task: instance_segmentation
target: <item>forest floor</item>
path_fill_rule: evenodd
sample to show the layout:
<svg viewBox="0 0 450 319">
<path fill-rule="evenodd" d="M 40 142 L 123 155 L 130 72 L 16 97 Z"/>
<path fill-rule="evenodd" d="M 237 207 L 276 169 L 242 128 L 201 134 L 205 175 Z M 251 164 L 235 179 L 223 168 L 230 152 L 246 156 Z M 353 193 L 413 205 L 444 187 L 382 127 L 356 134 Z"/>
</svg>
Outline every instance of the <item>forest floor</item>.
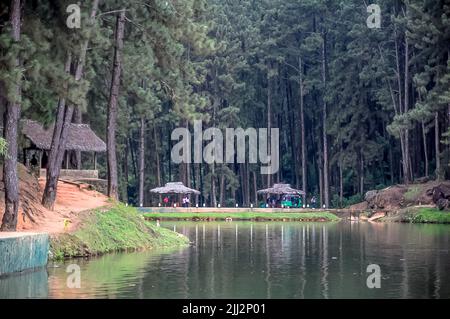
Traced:
<svg viewBox="0 0 450 319">
<path fill-rule="evenodd" d="M 450 187 L 450 181 L 429 181 L 424 183 L 418 183 L 407 185 L 396 185 L 380 190 L 370 191 L 366 193 L 364 202 L 350 206 L 350 210 L 362 211 L 366 212 L 367 216 L 382 212 L 388 215 L 384 217 L 377 220 L 384 222 L 430 223 L 450 223 L 450 211 L 440 211 L 434 207 L 437 205 L 433 202 L 432 193 L 433 188 L 440 186 Z"/>
<path fill-rule="evenodd" d="M 45 179 L 38 179 L 34 176 L 20 163 L 18 167 L 19 178 L 20 198 L 18 225 L 18 231 L 46 232 L 51 234 L 55 234 L 75 231 L 84 217 L 90 210 L 111 205 L 106 196 L 94 190 L 61 181 L 58 184 L 58 191 L 54 211 L 48 210 L 40 204 L 45 184 Z M 4 188 L 1 184 L 0 195 L 0 222 L 4 212 Z M 0 171 L 0 181 L 2 176 Z"/>
<path fill-rule="evenodd" d="M 350 206 L 349 209 L 360 210 L 371 210 L 396 211 L 405 208 L 415 206 L 435 206 L 432 196 L 432 189 L 440 185 L 446 185 L 450 186 L 450 181 L 429 181 L 424 183 L 418 183 L 407 185 L 400 184 L 391 186 L 381 190 L 376 190 L 368 191 L 365 196 L 365 201 L 355 205 Z"/>
</svg>

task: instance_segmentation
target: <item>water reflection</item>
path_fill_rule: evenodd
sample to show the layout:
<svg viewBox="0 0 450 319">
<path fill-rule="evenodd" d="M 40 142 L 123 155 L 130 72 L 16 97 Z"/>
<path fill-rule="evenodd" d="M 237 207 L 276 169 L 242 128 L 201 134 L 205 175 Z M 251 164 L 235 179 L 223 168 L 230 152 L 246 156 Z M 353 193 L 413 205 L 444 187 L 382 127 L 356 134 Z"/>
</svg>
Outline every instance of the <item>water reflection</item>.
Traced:
<svg viewBox="0 0 450 319">
<path fill-rule="evenodd" d="M 34 271 L 30 271 L 22 274 L 16 274 L 6 277 L 0 278 L 0 299 L 8 299 L 43 298 L 47 298 L 48 294 L 48 278 L 47 271 L 44 267 Z"/>
<path fill-rule="evenodd" d="M 33 281 L 25 275 L 0 281 L 0 296 L 17 297 L 86 298 L 100 297 L 105 298 L 450 298 L 450 276 L 447 271 L 450 260 L 449 249 L 450 225 L 416 225 L 351 223 L 324 224 L 306 223 L 253 223 L 245 222 L 219 223 L 165 222 L 162 226 L 182 232 L 194 243 L 189 247 L 173 250 L 108 255 L 97 259 L 72 261 L 55 268 L 48 267 L 48 280 L 46 271 L 33 275 Z M 66 287 L 67 274 L 64 267 L 71 262 L 79 263 L 81 270 L 82 289 L 70 289 Z M 366 285 L 367 274 L 366 269 L 369 264 L 380 264 L 382 274 L 381 289 L 368 289 Z"/>
</svg>

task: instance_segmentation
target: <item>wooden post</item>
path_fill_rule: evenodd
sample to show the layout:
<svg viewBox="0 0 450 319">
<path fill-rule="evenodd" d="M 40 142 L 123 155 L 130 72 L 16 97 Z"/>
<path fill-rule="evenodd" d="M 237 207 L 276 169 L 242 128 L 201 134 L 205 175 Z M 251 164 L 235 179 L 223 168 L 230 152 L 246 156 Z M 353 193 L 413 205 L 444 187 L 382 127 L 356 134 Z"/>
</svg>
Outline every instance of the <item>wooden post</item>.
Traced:
<svg viewBox="0 0 450 319">
<path fill-rule="evenodd" d="M 66 151 L 66 164 L 65 167 L 66 165 L 66 169 L 69 169 L 69 151 Z"/>
<path fill-rule="evenodd" d="M 42 167 L 42 159 L 44 150 L 39 150 L 38 152 L 39 156 L 38 154 L 39 158 L 38 160 L 39 164 L 39 169 L 43 168 Z"/>
<path fill-rule="evenodd" d="M 94 170 L 97 170 L 97 154 L 98 153 L 94 152 Z"/>
</svg>

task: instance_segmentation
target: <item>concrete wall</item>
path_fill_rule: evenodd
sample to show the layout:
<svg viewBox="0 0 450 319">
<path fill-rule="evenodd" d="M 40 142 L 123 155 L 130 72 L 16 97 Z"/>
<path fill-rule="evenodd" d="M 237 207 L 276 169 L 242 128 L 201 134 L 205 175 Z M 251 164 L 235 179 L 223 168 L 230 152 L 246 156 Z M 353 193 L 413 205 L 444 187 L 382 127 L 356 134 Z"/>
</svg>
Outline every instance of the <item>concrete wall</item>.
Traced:
<svg viewBox="0 0 450 319">
<path fill-rule="evenodd" d="M 0 276 L 16 272 L 20 272 L 26 270 L 38 268 L 46 265 L 48 260 L 49 242 L 49 238 L 48 234 L 42 233 L 0 233 Z"/>
</svg>

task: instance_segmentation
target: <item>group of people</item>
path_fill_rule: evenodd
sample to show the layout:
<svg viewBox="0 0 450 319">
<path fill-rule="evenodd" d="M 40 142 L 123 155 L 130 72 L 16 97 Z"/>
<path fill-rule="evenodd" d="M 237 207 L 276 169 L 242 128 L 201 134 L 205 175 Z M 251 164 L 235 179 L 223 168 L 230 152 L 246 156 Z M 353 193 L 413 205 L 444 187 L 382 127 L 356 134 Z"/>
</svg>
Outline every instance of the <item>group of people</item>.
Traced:
<svg viewBox="0 0 450 319">
<path fill-rule="evenodd" d="M 182 199 L 182 207 L 190 207 L 190 201 L 189 196 L 185 195 Z M 167 196 L 165 196 L 163 200 L 164 206 L 166 207 L 171 206 L 170 203 L 169 197 Z"/>
<path fill-rule="evenodd" d="M 280 207 L 282 206 L 282 202 L 287 201 L 291 201 L 293 207 L 301 207 L 303 206 L 302 197 L 290 197 L 285 195 L 280 200 L 273 196 L 266 199 L 266 207 L 269 208 L 275 208 Z M 317 204 L 318 205 L 316 196 L 312 196 L 311 200 L 310 201 L 310 208 L 318 208 Z"/>
</svg>

